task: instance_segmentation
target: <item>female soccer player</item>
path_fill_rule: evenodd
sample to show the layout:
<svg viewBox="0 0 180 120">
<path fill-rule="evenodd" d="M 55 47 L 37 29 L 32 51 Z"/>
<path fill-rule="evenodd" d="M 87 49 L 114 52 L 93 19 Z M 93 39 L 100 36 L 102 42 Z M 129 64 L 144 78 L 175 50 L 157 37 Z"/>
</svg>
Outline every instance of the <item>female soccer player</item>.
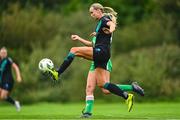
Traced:
<svg viewBox="0 0 180 120">
<path fill-rule="evenodd" d="M 14 83 L 14 81 L 11 69 L 12 67 L 15 70 L 17 81 L 20 82 L 22 81 L 21 75 L 18 67 L 12 60 L 11 58 L 7 56 L 7 49 L 4 47 L 3 46 L 0 50 L 0 100 L 4 100 L 10 103 L 16 107 L 17 111 L 21 111 L 19 110 L 21 109 L 19 101 L 14 100 L 11 96 L 10 98 L 10 93 L 12 90 Z"/>
<path fill-rule="evenodd" d="M 112 38 L 112 34 L 115 29 L 116 25 L 116 14 L 115 12 L 111 12 L 107 15 L 105 10 L 103 6 L 102 5 L 98 3 L 93 3 L 95 4 L 92 4 L 89 10 L 91 17 L 92 17 L 98 20 L 98 23 L 94 32 L 91 34 L 95 36 L 95 41 L 94 45 L 93 43 L 83 39 L 76 35 L 72 35 L 71 38 L 75 40 L 78 39 L 78 40 L 83 42 L 87 46 L 81 47 L 72 47 L 69 53 L 62 64 L 61 65 L 58 71 L 51 69 L 49 69 L 49 73 L 50 73 L 53 79 L 58 80 L 59 77 L 66 69 L 72 62 L 75 56 L 81 57 L 89 60 L 93 60 L 95 69 L 94 72 L 94 77 L 96 81 L 98 86 L 102 89 L 108 90 L 110 92 L 125 99 L 128 106 L 128 111 L 130 112 L 132 108 L 133 104 L 133 94 L 129 94 L 114 84 L 109 82 L 110 80 L 110 72 L 107 70 L 108 66 L 108 62 L 110 58 L 110 53 Z M 110 10 L 113 11 L 113 9 Z"/>
<path fill-rule="evenodd" d="M 96 85 L 96 81 L 94 72 L 95 70 L 94 62 L 92 60 L 91 64 L 88 74 L 86 88 L 86 103 L 85 107 L 82 112 L 82 116 L 80 117 L 84 118 L 88 118 L 92 116 L 92 112 L 94 103 L 94 93 L 93 95 Z M 138 82 L 134 82 L 130 85 L 126 85 L 116 84 L 118 87 L 125 91 L 133 91 L 139 94 L 139 95 L 144 96 L 144 90 L 136 83 Z M 90 42 L 82 38 L 77 35 L 72 35 L 72 40 L 74 41 L 78 41 L 85 45 L 86 47 L 86 43 Z M 107 64 L 108 67 L 105 69 L 110 72 L 112 71 L 112 64 L 110 59 Z M 102 89 L 101 89 L 104 94 L 108 94 L 110 93 L 109 91 L 104 89 L 103 87 Z M 96 39 L 97 38 L 93 37 L 92 41 L 95 45 L 95 41 Z"/>
</svg>

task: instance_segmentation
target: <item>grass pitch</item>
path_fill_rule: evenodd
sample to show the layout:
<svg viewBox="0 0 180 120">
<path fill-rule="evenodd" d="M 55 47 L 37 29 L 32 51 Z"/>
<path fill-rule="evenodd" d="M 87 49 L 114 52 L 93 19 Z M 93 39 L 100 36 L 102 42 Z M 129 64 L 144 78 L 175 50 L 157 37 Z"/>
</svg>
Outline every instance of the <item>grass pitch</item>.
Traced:
<svg viewBox="0 0 180 120">
<path fill-rule="evenodd" d="M 138 104 L 140 103 L 135 103 L 133 107 L 133 110 L 130 112 L 127 111 L 127 106 L 124 104 L 107 104 L 103 103 L 99 104 L 100 103 L 95 103 L 94 108 L 93 117 L 90 119 L 100 120 L 104 119 L 111 120 L 115 119 L 120 120 L 126 120 L 133 119 L 131 120 L 141 119 L 141 120 L 145 119 L 160 120 L 173 120 L 180 119 L 180 103 L 144 103 Z M 22 108 L 21 112 L 16 112 L 16 109 L 12 106 L 7 104 L 5 105 L 0 105 L 0 119 L 31 119 L 35 120 L 40 119 L 63 119 L 63 120 L 67 119 L 71 119 L 75 120 L 76 119 L 80 119 L 81 111 L 84 106 L 84 104 L 83 103 L 69 104 L 62 104 L 44 103 L 40 103 L 38 104 L 30 105 L 26 105 L 22 106 Z"/>
</svg>

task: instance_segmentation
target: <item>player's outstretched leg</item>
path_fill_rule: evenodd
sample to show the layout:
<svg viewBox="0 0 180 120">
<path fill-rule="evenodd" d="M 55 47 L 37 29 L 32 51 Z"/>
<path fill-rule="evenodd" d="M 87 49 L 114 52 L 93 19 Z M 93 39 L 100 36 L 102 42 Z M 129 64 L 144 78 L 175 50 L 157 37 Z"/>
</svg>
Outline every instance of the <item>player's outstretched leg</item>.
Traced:
<svg viewBox="0 0 180 120">
<path fill-rule="evenodd" d="M 133 104 L 133 94 L 129 94 L 121 89 L 116 85 L 112 83 L 108 83 L 108 82 L 104 84 L 104 88 L 108 90 L 112 93 L 119 96 L 123 97 L 125 99 L 128 106 L 128 111 L 130 112 L 132 108 Z"/>
<path fill-rule="evenodd" d="M 70 52 L 69 53 L 66 58 L 65 58 L 58 71 L 57 71 L 54 69 L 48 69 L 48 71 L 50 74 L 52 78 L 52 79 L 57 80 L 59 79 L 60 74 L 61 74 L 69 67 L 73 60 L 75 56 L 75 54 Z"/>
<path fill-rule="evenodd" d="M 144 96 L 144 90 L 139 86 L 137 82 L 132 82 L 132 84 L 131 85 L 117 84 L 116 85 L 121 89 L 124 91 L 131 91 L 135 92 L 140 95 L 143 96 Z"/>
</svg>

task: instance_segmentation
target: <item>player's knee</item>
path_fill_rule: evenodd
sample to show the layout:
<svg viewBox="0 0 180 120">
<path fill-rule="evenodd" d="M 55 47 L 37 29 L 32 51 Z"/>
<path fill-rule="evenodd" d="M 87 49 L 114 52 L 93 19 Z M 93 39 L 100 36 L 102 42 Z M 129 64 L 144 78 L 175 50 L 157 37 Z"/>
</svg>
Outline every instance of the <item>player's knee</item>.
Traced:
<svg viewBox="0 0 180 120">
<path fill-rule="evenodd" d="M 76 47 L 72 47 L 70 50 L 70 52 L 75 54 L 76 53 L 78 52 L 78 48 Z"/>
<path fill-rule="evenodd" d="M 93 94 L 94 88 L 92 85 L 88 85 L 87 87 L 86 85 L 86 94 Z"/>
</svg>

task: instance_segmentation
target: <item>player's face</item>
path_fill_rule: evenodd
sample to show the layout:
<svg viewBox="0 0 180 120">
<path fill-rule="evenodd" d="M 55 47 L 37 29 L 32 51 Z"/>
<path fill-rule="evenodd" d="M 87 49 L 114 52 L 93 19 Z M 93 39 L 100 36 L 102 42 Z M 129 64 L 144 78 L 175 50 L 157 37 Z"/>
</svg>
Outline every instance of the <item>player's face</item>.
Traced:
<svg viewBox="0 0 180 120">
<path fill-rule="evenodd" d="M 7 50 L 5 49 L 1 49 L 0 52 L 0 56 L 2 59 L 6 57 L 7 57 Z"/>
<path fill-rule="evenodd" d="M 101 13 L 100 9 L 94 9 L 92 6 L 89 11 L 91 16 L 92 17 L 96 19 L 100 19 L 101 15 L 100 17 Z"/>
</svg>

